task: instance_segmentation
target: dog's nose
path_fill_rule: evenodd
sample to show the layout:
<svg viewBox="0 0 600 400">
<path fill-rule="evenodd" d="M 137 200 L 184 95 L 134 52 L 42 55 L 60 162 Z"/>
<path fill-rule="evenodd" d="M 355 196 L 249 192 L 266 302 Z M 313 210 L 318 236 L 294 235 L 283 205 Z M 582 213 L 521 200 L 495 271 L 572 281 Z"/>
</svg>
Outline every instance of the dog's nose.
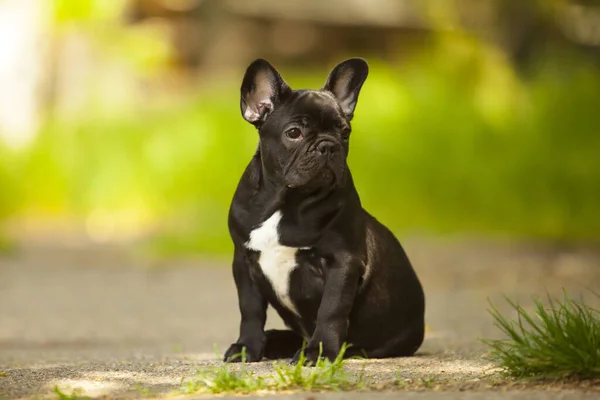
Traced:
<svg viewBox="0 0 600 400">
<path fill-rule="evenodd" d="M 331 141 L 327 140 L 322 140 L 324 141 L 319 142 L 316 147 L 317 151 L 322 155 L 326 155 L 335 153 L 336 148 L 335 143 Z"/>
</svg>

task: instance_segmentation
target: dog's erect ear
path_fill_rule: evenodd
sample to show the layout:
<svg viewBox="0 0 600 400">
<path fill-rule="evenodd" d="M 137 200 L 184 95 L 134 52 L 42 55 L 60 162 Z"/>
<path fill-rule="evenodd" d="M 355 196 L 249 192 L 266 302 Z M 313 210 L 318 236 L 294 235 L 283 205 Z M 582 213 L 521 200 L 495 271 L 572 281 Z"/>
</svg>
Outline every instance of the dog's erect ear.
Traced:
<svg viewBox="0 0 600 400">
<path fill-rule="evenodd" d="M 323 89 L 332 92 L 342 109 L 348 120 L 352 119 L 358 98 L 360 90 L 368 75 L 368 64 L 364 59 L 358 58 L 352 58 L 338 64 L 332 71 L 329 76 Z"/>
<path fill-rule="evenodd" d="M 249 65 L 244 76 L 241 87 L 241 100 L 240 105 L 243 118 L 258 127 L 260 126 L 270 112 L 272 112 L 277 105 L 282 95 L 291 90 L 276 70 L 270 63 L 263 59 L 257 59 Z"/>
</svg>

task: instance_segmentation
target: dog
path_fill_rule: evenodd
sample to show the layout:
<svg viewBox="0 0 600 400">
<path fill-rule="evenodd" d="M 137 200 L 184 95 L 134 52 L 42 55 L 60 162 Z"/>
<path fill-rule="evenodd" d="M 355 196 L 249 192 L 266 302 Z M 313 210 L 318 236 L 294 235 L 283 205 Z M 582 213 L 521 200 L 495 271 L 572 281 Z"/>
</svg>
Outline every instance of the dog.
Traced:
<svg viewBox="0 0 600 400">
<path fill-rule="evenodd" d="M 297 364 L 303 350 L 307 364 L 315 363 L 319 358 L 336 359 L 344 343 L 350 344 L 344 356 L 375 358 L 412 356 L 423 343 L 425 301 L 422 286 L 403 248 L 393 234 L 363 208 L 346 161 L 348 154 L 352 120 L 360 91 L 370 71 L 367 62 L 360 58 L 350 58 L 334 67 L 321 90 L 292 90 L 268 61 L 259 58 L 248 66 L 241 87 L 241 112 L 244 119 L 256 127 L 259 137 L 258 148 L 242 176 L 233 197 L 228 218 L 228 226 L 234 249 L 232 266 L 241 316 L 239 338 L 225 353 L 225 362 L 256 362 L 264 359 L 290 359 Z M 276 310 L 289 330 L 264 330 L 268 304 Z"/>
</svg>

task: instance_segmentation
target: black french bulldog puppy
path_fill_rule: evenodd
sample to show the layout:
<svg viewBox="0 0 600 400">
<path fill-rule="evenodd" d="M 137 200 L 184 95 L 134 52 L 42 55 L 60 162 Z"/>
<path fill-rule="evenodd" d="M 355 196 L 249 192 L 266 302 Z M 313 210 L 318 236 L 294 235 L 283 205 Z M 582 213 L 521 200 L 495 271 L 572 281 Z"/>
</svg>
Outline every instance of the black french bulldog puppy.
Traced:
<svg viewBox="0 0 600 400">
<path fill-rule="evenodd" d="M 293 358 L 292 364 L 298 361 L 304 340 L 307 362 L 315 363 L 322 344 L 322 356 L 332 360 L 337 356 L 344 342 L 351 344 L 345 356 L 360 355 L 372 358 L 412 356 L 422 343 L 424 336 L 424 294 L 420 283 L 401 245 L 389 230 L 363 209 L 346 162 L 353 115 L 360 90 L 368 74 L 368 65 L 363 59 L 353 58 L 340 63 L 331 72 L 323 88 L 319 90 L 292 90 L 268 61 L 259 58 L 248 67 L 241 86 L 241 114 L 259 130 L 259 147 L 242 176 L 232 201 L 228 221 L 229 230 L 234 243 L 233 272 L 238 294 L 241 319 L 239 338 L 226 352 L 225 361 L 241 361 L 242 348 L 246 348 L 246 361 L 255 362 L 264 359 Z M 290 330 L 264 330 L 268 304 L 276 310 Z"/>
</svg>

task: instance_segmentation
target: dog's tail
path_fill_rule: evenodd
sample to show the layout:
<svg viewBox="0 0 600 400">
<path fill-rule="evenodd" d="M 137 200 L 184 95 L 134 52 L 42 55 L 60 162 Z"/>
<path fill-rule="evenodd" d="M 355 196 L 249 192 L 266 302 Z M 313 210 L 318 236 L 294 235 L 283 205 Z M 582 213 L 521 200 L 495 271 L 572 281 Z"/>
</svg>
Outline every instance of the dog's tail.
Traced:
<svg viewBox="0 0 600 400">
<path fill-rule="evenodd" d="M 265 358 L 273 360 L 279 359 L 292 358 L 298 350 L 300 350 L 303 344 L 303 339 L 300 335 L 290 330 L 268 330 L 265 332 L 266 336 L 266 342 L 264 356 Z"/>
</svg>

